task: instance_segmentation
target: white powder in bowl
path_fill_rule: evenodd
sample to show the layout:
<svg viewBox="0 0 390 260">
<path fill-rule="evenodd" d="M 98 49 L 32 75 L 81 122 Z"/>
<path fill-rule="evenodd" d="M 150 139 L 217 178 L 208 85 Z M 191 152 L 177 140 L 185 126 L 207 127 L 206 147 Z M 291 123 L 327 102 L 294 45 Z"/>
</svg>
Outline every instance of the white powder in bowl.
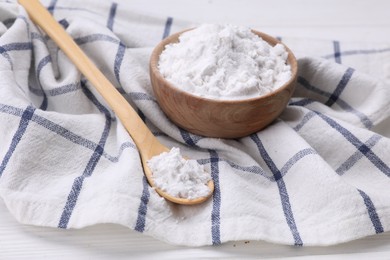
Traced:
<svg viewBox="0 0 390 260">
<path fill-rule="evenodd" d="M 169 152 L 165 152 L 151 158 L 147 163 L 152 173 L 155 186 L 161 190 L 177 198 L 194 199 L 208 196 L 211 192 L 207 184 L 212 179 L 209 173 L 205 171 L 204 167 L 195 160 L 187 160 L 182 157 L 180 153 L 180 149 L 174 147 Z"/>
<path fill-rule="evenodd" d="M 177 87 L 183 90 L 199 96 L 215 99 L 242 99 L 260 96 L 279 88 L 291 78 L 291 68 L 286 63 L 288 53 L 282 44 L 277 44 L 273 47 L 261 38 L 253 33 L 249 28 L 230 25 L 204 24 L 197 28 L 183 33 L 179 38 L 179 42 L 167 45 L 160 55 L 158 67 L 163 76 Z"/>
</svg>

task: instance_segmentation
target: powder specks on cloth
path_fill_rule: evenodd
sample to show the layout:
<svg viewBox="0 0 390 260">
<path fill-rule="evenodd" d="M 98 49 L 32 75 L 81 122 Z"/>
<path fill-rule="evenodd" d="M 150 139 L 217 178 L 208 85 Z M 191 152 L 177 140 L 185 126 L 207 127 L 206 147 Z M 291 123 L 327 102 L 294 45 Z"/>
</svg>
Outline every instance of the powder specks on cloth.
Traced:
<svg viewBox="0 0 390 260">
<path fill-rule="evenodd" d="M 280 87 L 291 78 L 291 68 L 286 63 L 288 54 L 283 45 L 279 43 L 273 47 L 261 38 L 253 33 L 249 28 L 230 25 L 204 24 L 197 28 L 183 33 L 179 38 L 179 42 L 167 45 L 160 56 L 158 67 L 163 76 L 176 87 L 183 90 L 196 95 L 214 99 L 241 99 L 255 97 L 268 93 Z"/>
<path fill-rule="evenodd" d="M 197 160 L 210 173 L 215 185 L 214 195 L 208 201 L 194 207 L 173 205 L 160 197 L 147 183 L 143 173 L 138 151 L 129 135 L 99 96 L 63 54 L 29 21 L 24 10 L 9 2 L 0 5 L 0 65 L 0 196 L 13 216 L 23 224 L 67 228 L 81 228 L 95 224 L 116 223 L 173 244 L 195 246 L 217 244 L 232 240 L 262 240 L 291 245 L 326 245 L 339 243 L 390 230 L 390 86 L 388 81 L 383 81 L 383 69 L 390 59 L 390 44 L 364 44 L 339 42 L 338 54 L 334 56 L 334 42 L 291 38 L 282 38 L 299 59 L 299 75 L 295 93 L 281 117 L 265 130 L 234 141 L 200 137 L 177 127 L 165 117 L 154 98 L 148 72 L 148 61 L 153 48 L 167 32 L 176 32 L 194 26 L 186 22 L 148 17 L 129 12 L 126 1 L 118 1 L 114 13 L 110 3 L 103 1 L 89 1 L 59 0 L 50 9 L 57 20 L 61 20 L 68 32 L 137 110 L 155 135 L 168 147 L 178 147 L 189 158 Z M 53 1 L 44 1 L 47 7 Z"/>
</svg>

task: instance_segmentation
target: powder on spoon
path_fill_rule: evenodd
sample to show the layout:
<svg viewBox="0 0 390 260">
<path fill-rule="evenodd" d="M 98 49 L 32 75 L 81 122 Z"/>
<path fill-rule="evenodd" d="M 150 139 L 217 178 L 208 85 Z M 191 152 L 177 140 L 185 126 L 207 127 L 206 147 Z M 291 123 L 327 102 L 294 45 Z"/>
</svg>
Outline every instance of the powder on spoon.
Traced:
<svg viewBox="0 0 390 260">
<path fill-rule="evenodd" d="M 160 55 L 158 67 L 163 76 L 177 87 L 183 90 L 199 96 L 215 99 L 242 99 L 260 96 L 273 91 L 281 86 L 291 78 L 291 68 L 286 62 L 288 53 L 282 44 L 277 44 L 273 47 L 261 38 L 252 32 L 249 28 L 230 25 L 205 24 L 184 33 L 179 38 L 179 42 L 167 45 Z"/>
<path fill-rule="evenodd" d="M 174 147 L 168 152 L 164 152 L 159 155 L 152 157 L 147 163 L 152 173 L 153 179 L 156 187 L 161 190 L 177 198 L 194 199 L 208 196 L 211 192 L 207 184 L 212 179 L 209 173 L 205 171 L 204 167 L 195 160 L 186 160 L 181 156 L 179 148 Z"/>
</svg>

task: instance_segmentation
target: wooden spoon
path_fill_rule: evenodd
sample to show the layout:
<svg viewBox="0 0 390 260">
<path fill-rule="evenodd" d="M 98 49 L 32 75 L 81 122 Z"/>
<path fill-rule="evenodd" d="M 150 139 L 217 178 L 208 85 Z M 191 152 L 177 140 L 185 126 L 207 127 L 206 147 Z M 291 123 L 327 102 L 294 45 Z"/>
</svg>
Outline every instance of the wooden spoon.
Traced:
<svg viewBox="0 0 390 260">
<path fill-rule="evenodd" d="M 174 197 L 155 187 L 151 171 L 147 165 L 147 161 L 154 156 L 170 150 L 158 141 L 132 107 L 94 64 L 78 46 L 73 40 L 38 0 L 17 0 L 26 10 L 32 21 L 42 28 L 76 66 L 81 72 L 92 84 L 106 101 L 111 108 L 120 120 L 134 141 L 139 151 L 145 175 L 149 183 L 161 196 L 170 201 L 179 204 L 191 205 L 203 202 L 209 198 L 213 192 L 214 188 L 214 181 L 209 181 L 208 185 L 210 192 L 208 196 L 197 198 L 192 200 Z"/>
</svg>

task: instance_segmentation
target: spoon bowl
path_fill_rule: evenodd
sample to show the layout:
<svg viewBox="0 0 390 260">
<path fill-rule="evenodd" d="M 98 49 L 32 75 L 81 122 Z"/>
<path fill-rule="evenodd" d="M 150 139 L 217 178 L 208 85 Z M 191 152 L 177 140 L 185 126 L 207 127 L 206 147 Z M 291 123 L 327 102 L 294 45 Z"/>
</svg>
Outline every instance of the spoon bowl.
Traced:
<svg viewBox="0 0 390 260">
<path fill-rule="evenodd" d="M 154 186 L 153 175 L 146 162 L 153 157 L 170 150 L 158 141 L 132 107 L 96 66 L 78 46 L 74 41 L 58 23 L 46 9 L 42 6 L 38 0 L 17 0 L 23 6 L 29 15 L 32 21 L 48 34 L 48 35 L 68 57 L 80 71 L 92 84 L 109 105 L 126 129 L 134 141 L 139 151 L 145 175 L 150 185 L 155 188 L 156 192 L 161 196 L 170 201 L 178 204 L 191 205 L 200 203 L 205 201 L 212 195 L 214 188 L 214 184 L 212 180 L 207 183 L 210 190 L 209 196 L 193 199 L 177 198 L 159 189 Z"/>
</svg>

